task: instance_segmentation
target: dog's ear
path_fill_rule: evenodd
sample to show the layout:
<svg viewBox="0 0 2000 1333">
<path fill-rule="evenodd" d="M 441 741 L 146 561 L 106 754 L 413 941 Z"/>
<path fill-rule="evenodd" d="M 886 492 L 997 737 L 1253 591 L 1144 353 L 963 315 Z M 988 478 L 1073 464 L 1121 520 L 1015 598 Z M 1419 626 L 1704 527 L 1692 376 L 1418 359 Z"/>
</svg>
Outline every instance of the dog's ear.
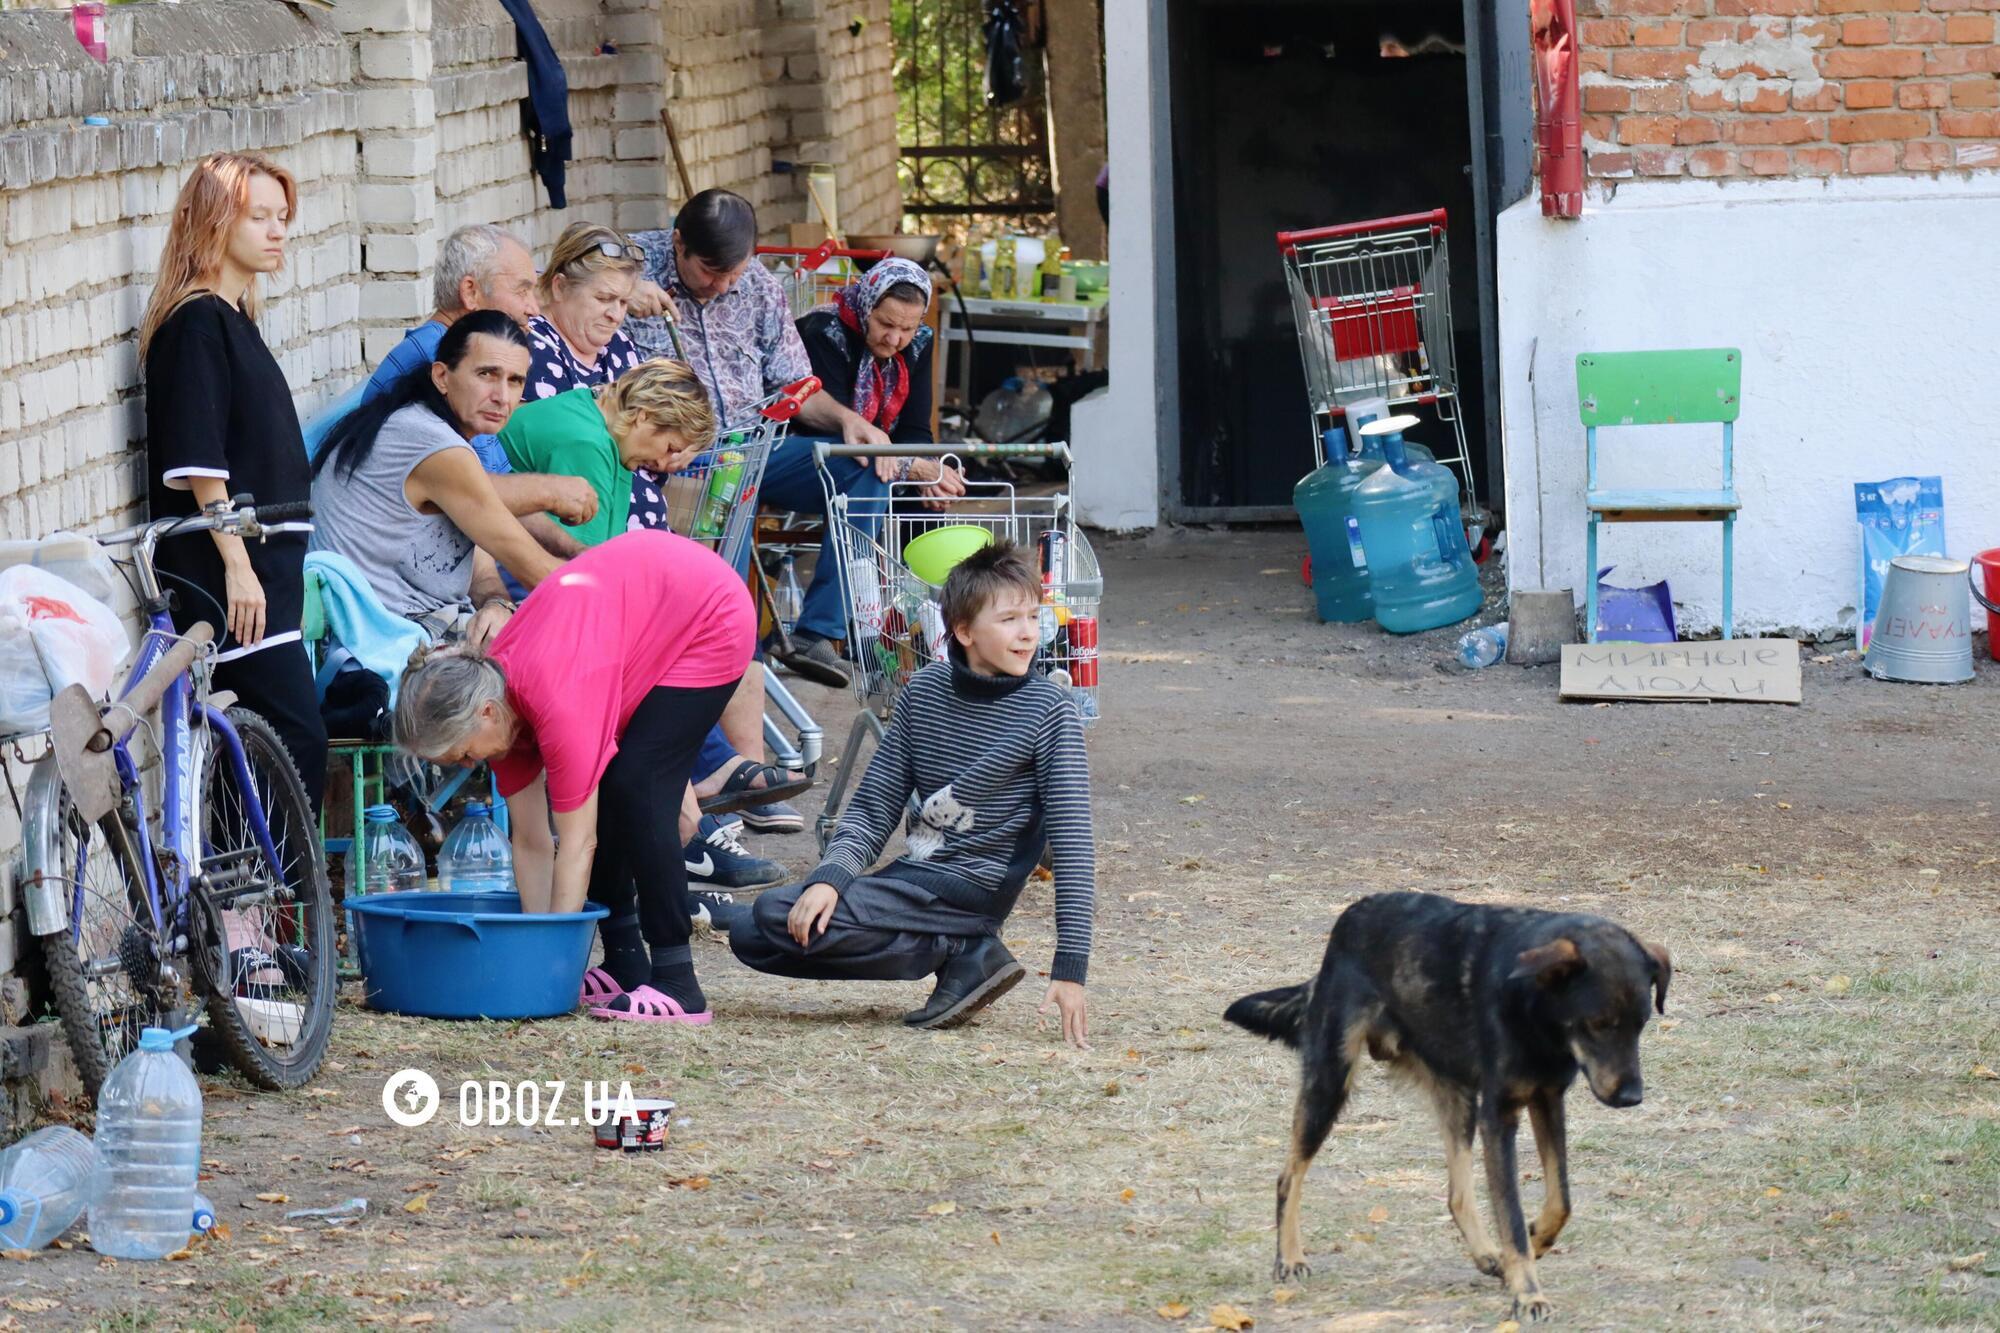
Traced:
<svg viewBox="0 0 2000 1333">
<path fill-rule="evenodd" d="M 1518 979 L 1532 978 L 1544 987 L 1552 986 L 1583 969 L 1584 961 L 1575 944 L 1567 938 L 1559 938 L 1550 942 L 1521 952 L 1517 957 L 1516 966 L 1511 976 Z"/>
<path fill-rule="evenodd" d="M 1656 1011 L 1664 1015 L 1664 1005 L 1673 969 L 1669 951 L 1662 945 L 1635 937 L 1636 942 L 1649 959 L 1652 966 L 1652 986 Z"/>
</svg>

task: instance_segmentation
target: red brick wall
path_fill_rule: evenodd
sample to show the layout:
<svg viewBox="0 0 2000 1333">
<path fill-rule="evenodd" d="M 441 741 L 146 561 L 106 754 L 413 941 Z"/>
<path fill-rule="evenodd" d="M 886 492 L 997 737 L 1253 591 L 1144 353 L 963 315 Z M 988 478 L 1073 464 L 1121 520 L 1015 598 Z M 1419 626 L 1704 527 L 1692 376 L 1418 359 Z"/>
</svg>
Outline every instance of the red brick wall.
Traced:
<svg viewBox="0 0 2000 1333">
<path fill-rule="evenodd" d="M 1644 177 L 1814 177 L 2000 168 L 2000 46 L 1994 43 L 2000 0 L 1576 0 L 1581 39 L 1582 125 L 1590 176 L 1604 181 Z"/>
</svg>

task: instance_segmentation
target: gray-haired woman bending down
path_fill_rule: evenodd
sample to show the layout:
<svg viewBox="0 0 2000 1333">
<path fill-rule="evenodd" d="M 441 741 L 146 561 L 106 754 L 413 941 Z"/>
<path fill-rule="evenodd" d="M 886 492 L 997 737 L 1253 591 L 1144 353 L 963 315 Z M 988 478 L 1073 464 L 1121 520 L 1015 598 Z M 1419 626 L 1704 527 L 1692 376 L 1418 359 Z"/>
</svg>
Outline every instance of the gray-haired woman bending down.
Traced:
<svg viewBox="0 0 2000 1333">
<path fill-rule="evenodd" d="M 516 877 L 525 912 L 575 912 L 587 898 L 611 910 L 601 926 L 605 963 L 586 974 L 581 998 L 595 1017 L 625 1021 L 707 1023 L 712 1019 L 693 969 L 685 863 L 674 819 L 703 737 L 720 717 L 754 650 L 756 618 L 746 587 L 735 571 L 708 548 L 666 532 L 648 529 L 615 537 L 567 563 L 528 598 L 484 655 L 434 657 L 404 673 L 395 716 L 397 742 L 419 756 L 445 765 L 488 762 L 511 808 Z M 552 810 L 556 844 L 547 841 Z"/>
</svg>

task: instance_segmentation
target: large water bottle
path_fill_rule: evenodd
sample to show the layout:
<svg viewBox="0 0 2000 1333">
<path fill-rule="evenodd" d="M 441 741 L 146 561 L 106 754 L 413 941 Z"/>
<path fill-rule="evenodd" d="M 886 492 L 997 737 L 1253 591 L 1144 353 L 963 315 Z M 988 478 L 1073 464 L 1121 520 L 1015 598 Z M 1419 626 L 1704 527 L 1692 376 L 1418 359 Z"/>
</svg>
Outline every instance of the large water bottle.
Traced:
<svg viewBox="0 0 2000 1333">
<path fill-rule="evenodd" d="M 1345 452 L 1343 435 L 1337 428 L 1326 431 L 1328 462 L 1300 480 L 1294 488 L 1294 502 L 1305 532 L 1312 563 L 1312 583 L 1319 619 L 1324 622 L 1354 622 L 1368 619 L 1373 612 L 1366 551 L 1352 512 L 1352 498 L 1360 483 L 1384 464 L 1378 459 L 1352 458 Z"/>
<path fill-rule="evenodd" d="M 173 1050 L 176 1040 L 194 1032 L 147 1028 L 141 1034 L 139 1049 L 126 1057 L 106 1078 L 98 1095 L 97 1168 L 89 1211 L 90 1242 L 98 1253 L 120 1259 L 160 1259 L 187 1245 L 200 1165 L 202 1097 L 192 1072 Z"/>
<path fill-rule="evenodd" d="M 75 1222 L 87 1204 L 95 1166 L 95 1151 L 90 1139 L 73 1128 L 61 1126 L 39 1129 L 0 1153 L 0 1250 L 41 1250 Z"/>
<path fill-rule="evenodd" d="M 402 824 L 394 805 L 382 804 L 368 807 L 365 812 L 361 847 L 350 849 L 347 859 L 346 888 L 348 896 L 370 893 L 422 890 L 426 884 L 425 862 L 421 849 L 414 838 Z"/>
<path fill-rule="evenodd" d="M 440 888 L 454 892 L 509 893 L 515 889 L 510 844 L 490 816 L 490 806 L 475 801 L 466 806 L 464 816 L 445 839 L 438 858 Z"/>
<path fill-rule="evenodd" d="M 1397 415 L 1363 427 L 1364 438 L 1378 438 L 1387 463 L 1356 486 L 1351 504 L 1368 557 L 1374 617 L 1386 631 L 1411 634 L 1455 623 L 1476 613 L 1484 600 L 1476 568 L 1465 539 L 1455 476 L 1445 467 L 1410 456 L 1401 432 L 1419 419 Z"/>
</svg>

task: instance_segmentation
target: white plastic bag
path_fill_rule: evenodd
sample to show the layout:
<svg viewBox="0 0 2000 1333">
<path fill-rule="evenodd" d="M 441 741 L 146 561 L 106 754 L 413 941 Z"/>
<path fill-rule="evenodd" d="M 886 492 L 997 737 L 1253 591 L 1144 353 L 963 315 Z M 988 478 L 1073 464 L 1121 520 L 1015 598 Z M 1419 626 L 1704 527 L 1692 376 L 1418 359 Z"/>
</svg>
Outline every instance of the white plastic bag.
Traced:
<svg viewBox="0 0 2000 1333">
<path fill-rule="evenodd" d="M 106 696 L 132 646 L 125 626 L 111 607 L 67 581 L 33 565 L 18 565 L 0 571 L 0 733 L 44 729 L 49 723 L 49 705 L 55 693 L 75 682 L 97 697 Z"/>
</svg>

